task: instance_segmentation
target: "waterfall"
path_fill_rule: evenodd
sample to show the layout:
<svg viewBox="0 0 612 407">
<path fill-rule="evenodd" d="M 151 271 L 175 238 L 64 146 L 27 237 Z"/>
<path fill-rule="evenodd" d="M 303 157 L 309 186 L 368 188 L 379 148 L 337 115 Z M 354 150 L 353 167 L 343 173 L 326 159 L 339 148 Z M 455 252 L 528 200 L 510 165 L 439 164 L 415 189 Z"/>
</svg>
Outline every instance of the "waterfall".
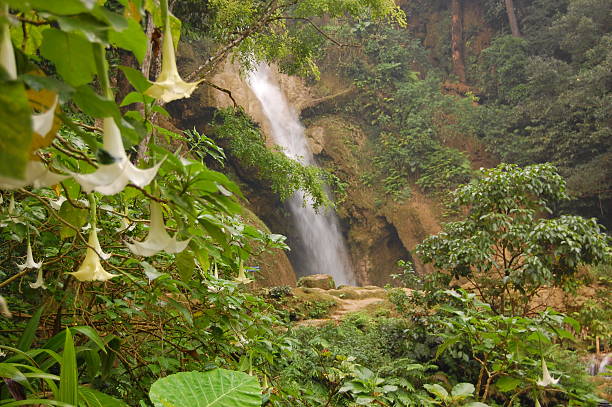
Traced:
<svg viewBox="0 0 612 407">
<path fill-rule="evenodd" d="M 292 245 L 292 249 L 300 251 L 298 261 L 294 260 L 296 272 L 300 276 L 321 273 L 332 275 L 337 284 L 355 285 L 355 280 L 346 245 L 340 229 L 338 217 L 334 211 L 321 208 L 318 212 L 313 209 L 311 200 L 302 191 L 298 191 L 285 203 L 293 218 L 299 241 Z M 280 146 L 288 157 L 310 166 L 317 165 L 307 143 L 303 127 L 295 110 L 289 104 L 268 66 L 263 64 L 248 74 L 248 84 L 262 106 L 263 111 L 271 126 L 271 136 L 275 143 Z"/>
</svg>

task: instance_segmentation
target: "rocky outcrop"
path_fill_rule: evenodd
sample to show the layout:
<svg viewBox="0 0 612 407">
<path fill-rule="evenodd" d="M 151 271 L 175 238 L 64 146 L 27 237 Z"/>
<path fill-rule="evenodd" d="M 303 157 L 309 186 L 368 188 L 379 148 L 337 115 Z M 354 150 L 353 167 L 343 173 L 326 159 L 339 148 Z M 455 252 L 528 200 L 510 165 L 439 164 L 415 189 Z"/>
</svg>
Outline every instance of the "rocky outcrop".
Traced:
<svg viewBox="0 0 612 407">
<path fill-rule="evenodd" d="M 313 275 L 305 276 L 300 278 L 298 282 L 298 287 L 309 288 L 317 288 L 325 290 L 335 289 L 336 287 L 335 282 L 332 276 L 325 274 L 315 274 Z"/>
<path fill-rule="evenodd" d="M 365 133 L 352 121 L 339 115 L 325 115 L 331 110 L 328 106 L 337 106 L 352 93 L 351 87 L 336 77 L 324 77 L 322 81 L 311 87 L 302 80 L 277 73 L 277 79 L 291 104 L 298 110 L 309 114 L 301 116 L 305 119 L 306 133 L 311 149 L 321 164 L 330 169 L 347 185 L 347 195 L 337 207 L 343 231 L 348 243 L 352 262 L 359 284 L 383 286 L 391 281 L 390 275 L 398 271 L 396 264 L 399 259 L 414 260 L 418 272 L 428 271 L 411 253 L 416 245 L 427 235 L 437 232 L 436 205 L 417 193 L 407 202 L 396 203 L 376 193 L 376 186 L 367 184 L 372 171 L 371 153 Z M 215 109 L 231 106 L 236 102 L 259 124 L 265 134 L 269 134 L 270 125 L 266 119 L 259 102 L 246 83 L 237 66 L 228 61 L 210 81 L 214 84 L 231 92 L 232 98 L 225 92 L 202 85 L 193 97 L 175 108 L 181 121 L 181 127 L 205 130 L 205 123 L 210 123 Z M 291 220 L 278 199 L 259 185 L 252 172 L 236 167 L 235 171 L 254 217 L 261 220 L 272 232 L 287 235 L 291 246 L 292 233 Z M 295 285 L 295 276 L 285 253 L 277 252 L 263 254 L 254 261 L 260 268 L 260 285 Z M 197 54 L 184 49 L 183 58 L 185 64 Z"/>
<path fill-rule="evenodd" d="M 424 238 L 439 231 L 438 214 L 438 206 L 415 189 L 410 199 L 402 202 L 396 202 L 380 194 L 369 178 L 373 175 L 371 157 L 373 153 L 370 149 L 366 135 L 356 124 L 338 114 L 318 117 L 307 121 L 307 132 L 311 145 L 317 147 L 315 151 L 321 150 L 317 155 L 324 166 L 332 169 L 338 177 L 348 184 L 347 195 L 341 203 L 338 211 L 347 231 L 347 238 L 355 270 L 361 285 L 371 284 L 381 286 L 392 282 L 390 275 L 398 272 L 396 264 L 400 259 L 413 261 L 417 272 L 423 273 L 431 271 L 417 259 L 412 253 L 418 243 L 422 242 Z"/>
</svg>

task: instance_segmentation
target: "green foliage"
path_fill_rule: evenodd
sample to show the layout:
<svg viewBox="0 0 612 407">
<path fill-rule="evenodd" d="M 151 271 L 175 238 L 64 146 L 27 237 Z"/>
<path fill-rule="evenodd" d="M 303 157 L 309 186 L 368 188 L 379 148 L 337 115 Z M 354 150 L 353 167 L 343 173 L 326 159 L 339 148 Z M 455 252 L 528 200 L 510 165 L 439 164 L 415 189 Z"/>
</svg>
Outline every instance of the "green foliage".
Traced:
<svg viewBox="0 0 612 407">
<path fill-rule="evenodd" d="M 315 62 L 322 50 L 326 38 L 320 34 L 326 30 L 317 25 L 316 17 L 326 15 L 332 18 L 344 18 L 348 16 L 355 18 L 371 18 L 377 20 L 391 21 L 405 26 L 404 15 L 392 0 L 371 0 L 365 1 L 343 0 L 315 0 L 301 1 L 297 4 L 291 0 L 283 0 L 272 3 L 249 0 L 245 1 L 221 0 L 202 2 L 191 0 L 180 0 L 175 7 L 177 14 L 187 22 L 190 30 L 208 38 L 220 46 L 212 50 L 211 61 L 216 62 L 228 55 L 228 51 L 235 46 L 237 50 L 235 54 L 245 69 L 252 67 L 257 61 L 276 62 L 284 72 L 291 74 L 312 75 L 317 76 L 319 72 Z"/>
<path fill-rule="evenodd" d="M 23 179 L 28 159 L 29 152 L 22 147 L 31 143 L 32 135 L 29 130 L 30 128 L 30 111 L 25 94 L 25 89 L 23 84 L 17 82 L 9 81 L 3 79 L 0 83 L 3 90 L 0 96 L 0 113 L 2 117 L 11 118 L 11 120 L 3 121 L 0 125 L 0 130 L 3 135 L 0 141 L 0 176 L 5 176 Z"/>
<path fill-rule="evenodd" d="M 245 373 L 219 369 L 215 369 L 207 372 L 181 372 L 159 379 L 151 386 L 150 397 L 155 407 L 178 407 L 187 405 L 195 407 L 256 407 L 261 405 L 261 389 L 256 378 Z"/>
<path fill-rule="evenodd" d="M 570 326 L 578 330 L 578 323 L 571 318 L 555 312 L 550 309 L 533 318 L 497 315 L 493 313 L 489 305 L 479 301 L 474 294 L 463 292 L 447 291 L 445 295 L 450 295 L 454 299 L 451 303 L 440 307 L 441 314 L 439 322 L 443 328 L 441 333 L 444 340 L 436 352 L 436 357 L 449 352 L 453 358 L 477 362 L 479 372 L 474 396 L 485 402 L 494 398 L 498 402 L 506 402 L 511 406 L 513 401 L 523 400 L 521 404 L 525 403 L 526 394 L 538 399 L 546 395 L 562 402 L 579 403 L 569 405 L 588 405 L 596 400 L 585 382 L 585 374 L 572 371 L 572 375 L 561 374 L 559 383 L 552 388 L 541 383 L 540 359 L 547 359 L 553 370 L 553 376 L 564 371 L 556 368 L 573 369 L 570 364 L 552 363 L 557 360 L 563 360 L 571 352 L 552 345 L 564 340 L 571 341 L 575 340 L 574 335 L 563 326 Z M 553 359 L 549 356 L 552 351 L 558 356 Z M 493 387 L 500 393 L 493 395 Z"/>
<path fill-rule="evenodd" d="M 597 216 L 604 225 L 609 226 L 610 189 L 610 145 L 611 133 L 608 121 L 611 85 L 610 77 L 612 56 L 611 51 L 609 0 L 571 0 L 557 1 L 540 0 L 523 5 L 522 27 L 525 34 L 524 38 L 498 37 L 481 54 L 472 79 L 483 91 L 484 106 L 479 111 L 477 120 L 478 132 L 491 149 L 499 155 L 502 161 L 523 165 L 546 162 L 552 162 L 568 180 L 568 185 L 575 199 L 565 205 L 574 212 L 590 216 Z"/>
<path fill-rule="evenodd" d="M 467 210 L 467 219 L 445 224 L 443 232 L 427 239 L 416 249 L 423 260 L 456 277 L 467 277 L 497 312 L 523 315 L 529 312 L 528 301 L 545 285 L 562 284 L 564 279 L 575 273 L 579 265 L 605 263 L 610 261 L 610 249 L 608 237 L 601 232 L 596 220 L 566 215 L 550 219 L 540 218 L 545 212 L 552 213 L 551 207 L 560 200 L 567 199 L 564 180 L 557 173 L 555 168 L 548 164 L 530 166 L 522 169 L 514 165 L 503 164 L 493 169 L 482 171 L 479 178 L 455 190 L 453 204 Z"/>
<path fill-rule="evenodd" d="M 441 82 L 436 71 L 431 67 L 424 49 L 418 41 L 405 38 L 405 31 L 391 27 L 373 24 L 358 30 L 365 54 L 348 55 L 347 61 L 342 64 L 342 74 L 348 75 L 358 88 L 355 99 L 342 108 L 342 113 L 351 115 L 363 125 L 373 142 L 375 151 L 374 164 L 383 192 L 398 201 L 410 196 L 410 186 L 413 182 L 426 192 L 438 192 L 446 190 L 470 179 L 471 171 L 467 157 L 458 150 L 446 146 L 462 133 L 467 136 L 473 133 L 469 120 L 472 107 L 469 100 L 452 97 L 440 93 Z M 415 69 L 428 70 L 422 79 Z"/>
<path fill-rule="evenodd" d="M 305 166 L 295 160 L 288 158 L 282 151 L 272 151 L 266 147 L 262 134 L 253 122 L 242 112 L 236 112 L 232 110 L 224 110 L 219 112 L 219 119 L 222 123 L 216 126 L 214 132 L 217 138 L 228 143 L 228 151 L 243 166 L 256 169 L 258 178 L 268 183 L 273 192 L 283 201 L 291 197 L 296 191 L 301 190 L 312 199 L 313 207 L 332 205 L 325 190 L 325 185 L 331 186 L 336 193 L 342 193 L 340 180 L 332 174 L 320 168 Z"/>
</svg>

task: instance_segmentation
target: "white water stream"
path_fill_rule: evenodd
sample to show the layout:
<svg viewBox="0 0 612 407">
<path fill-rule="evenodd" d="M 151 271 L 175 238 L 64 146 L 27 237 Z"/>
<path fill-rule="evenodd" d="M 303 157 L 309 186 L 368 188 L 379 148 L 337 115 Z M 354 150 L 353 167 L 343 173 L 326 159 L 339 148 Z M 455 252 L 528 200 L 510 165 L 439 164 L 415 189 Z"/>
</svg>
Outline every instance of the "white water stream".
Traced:
<svg viewBox="0 0 612 407">
<path fill-rule="evenodd" d="M 337 284 L 355 285 L 355 277 L 351 266 L 347 248 L 341 231 L 336 213 L 331 210 L 324 211 L 323 207 L 317 213 L 312 207 L 310 199 L 300 191 L 287 201 L 287 206 L 293 217 L 295 227 L 301 242 L 294 250 L 305 251 L 298 256 L 300 264 L 294 264 L 297 275 L 306 275 L 322 273 L 331 275 Z M 307 143 L 303 127 L 299 120 L 298 114 L 289 104 L 267 65 L 260 65 L 257 70 L 250 73 L 248 77 L 248 84 L 262 105 L 263 111 L 271 126 L 272 137 L 275 143 L 279 145 L 287 156 L 309 166 L 317 165 Z"/>
</svg>

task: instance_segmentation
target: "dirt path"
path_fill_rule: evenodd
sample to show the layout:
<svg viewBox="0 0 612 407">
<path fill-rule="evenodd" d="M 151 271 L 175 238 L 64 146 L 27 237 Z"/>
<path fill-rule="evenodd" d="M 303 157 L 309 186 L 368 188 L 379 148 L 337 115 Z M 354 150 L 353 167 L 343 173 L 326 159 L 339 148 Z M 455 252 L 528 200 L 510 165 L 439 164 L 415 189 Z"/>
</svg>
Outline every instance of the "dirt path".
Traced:
<svg viewBox="0 0 612 407">
<path fill-rule="evenodd" d="M 376 304 L 381 305 L 382 306 L 386 301 L 381 294 L 381 288 L 373 292 L 371 291 L 361 290 L 357 289 L 358 293 L 358 298 L 342 298 L 342 296 L 333 295 L 333 299 L 336 301 L 337 305 L 330 313 L 329 317 L 322 319 L 311 319 L 299 321 L 298 320 L 297 325 L 306 326 L 320 326 L 332 321 L 339 321 L 349 314 L 358 312 L 371 310 L 372 308 L 376 308 Z M 353 291 L 353 295 L 355 295 L 355 291 Z"/>
<path fill-rule="evenodd" d="M 358 312 L 364 310 L 373 304 L 380 303 L 384 302 L 386 300 L 379 298 L 366 298 L 362 299 L 338 299 L 338 307 L 330 314 L 330 319 L 338 320 L 343 318 L 346 314 Z"/>
</svg>

